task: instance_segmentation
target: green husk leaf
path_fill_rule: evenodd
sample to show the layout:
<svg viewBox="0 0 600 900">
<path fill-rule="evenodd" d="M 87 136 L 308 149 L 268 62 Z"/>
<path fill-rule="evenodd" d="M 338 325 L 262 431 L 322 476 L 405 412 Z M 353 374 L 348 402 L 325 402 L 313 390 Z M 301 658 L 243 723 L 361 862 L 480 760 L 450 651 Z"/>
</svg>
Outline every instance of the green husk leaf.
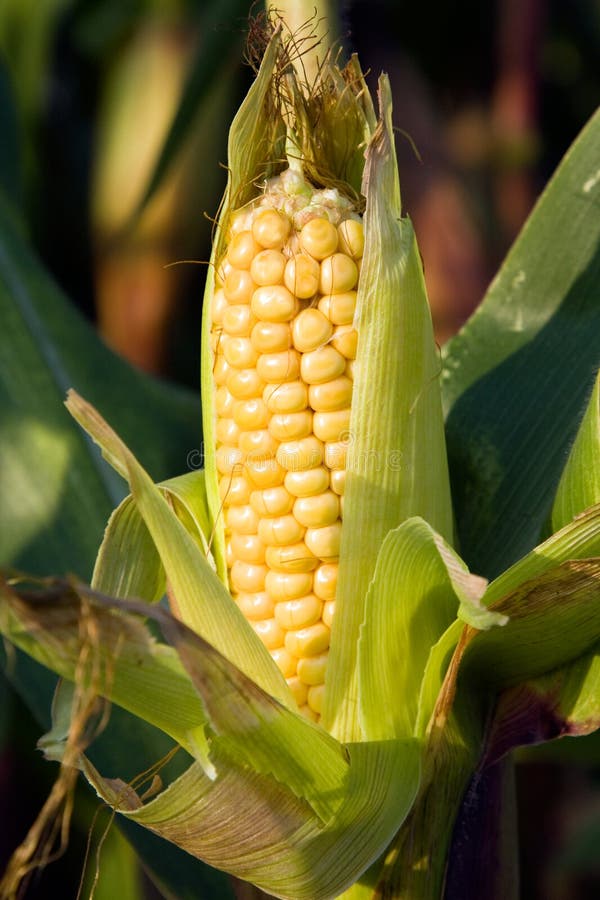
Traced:
<svg viewBox="0 0 600 900">
<path fill-rule="evenodd" d="M 553 495 L 588 402 L 600 360 L 600 304 L 597 297 L 600 272 L 600 238 L 598 148 L 600 137 L 600 112 L 595 114 L 574 142 L 535 207 L 480 306 L 462 330 L 445 346 L 442 385 L 447 416 L 446 432 L 461 553 L 472 568 L 492 579 L 536 545 L 550 514 Z"/>
<path fill-rule="evenodd" d="M 323 725 L 342 739 L 359 739 L 357 652 L 359 631 L 365 617 L 365 601 L 381 544 L 388 532 L 410 516 L 422 516 L 445 540 L 451 540 L 453 528 L 439 385 L 439 361 L 435 347 L 420 258 L 411 222 L 400 218 L 400 195 L 391 117 L 391 100 L 387 78 L 380 81 L 381 121 L 367 151 L 363 189 L 367 202 L 364 221 L 365 247 L 357 300 L 357 326 L 359 337 L 350 428 L 340 569 L 323 712 Z"/>
<path fill-rule="evenodd" d="M 554 501 L 551 518 L 553 531 L 557 531 L 583 510 L 600 502 L 600 373 L 596 379 L 589 403 L 567 462 L 562 474 Z"/>
<path fill-rule="evenodd" d="M 411 518 L 387 535 L 379 553 L 375 573 L 367 594 L 365 616 L 359 643 L 359 660 L 361 727 L 366 740 L 375 740 L 406 737 L 414 733 L 419 690 L 430 649 L 455 618 L 460 597 L 482 596 L 486 582 L 469 574 L 465 565 L 441 538 L 421 519 Z M 496 615 L 484 609 L 490 617 Z"/>
<path fill-rule="evenodd" d="M 577 658 L 600 640 L 600 558 L 567 561 L 526 582 L 508 595 L 493 604 L 493 608 L 507 614 L 510 620 L 502 631 L 476 632 L 465 651 L 462 664 L 465 670 L 473 670 L 483 682 L 498 686 L 507 687 L 549 671 Z"/>
<path fill-rule="evenodd" d="M 131 495 L 128 495 L 110 516 L 102 542 L 98 552 L 91 583 L 95 589 L 108 595 L 125 599 L 131 597 L 143 598 L 150 603 L 158 602 L 165 593 L 166 581 L 159 554 L 148 530 Z"/>
<path fill-rule="evenodd" d="M 100 446 L 104 455 L 115 469 L 127 479 L 134 499 L 158 550 L 181 619 L 264 689 L 288 706 L 295 707 L 295 702 L 280 672 L 262 643 L 248 624 L 198 545 L 190 535 L 132 454 L 94 408 L 72 391 L 68 395 L 67 406 L 70 412 Z"/>
<path fill-rule="evenodd" d="M 221 772 L 220 760 L 214 759 L 220 774 L 216 780 L 209 780 L 198 765 L 194 765 L 155 799 L 143 806 L 133 790 L 121 782 L 103 779 L 89 764 L 84 763 L 84 771 L 101 796 L 130 819 L 148 827 L 213 865 L 254 883 L 270 894 L 291 900 L 322 900 L 336 896 L 353 882 L 382 851 L 404 819 L 413 801 L 419 778 L 419 749 L 415 741 L 388 741 L 377 743 L 350 744 L 346 747 L 349 763 L 343 803 L 338 813 L 327 826 L 301 801 L 282 785 L 226 760 Z"/>
<path fill-rule="evenodd" d="M 111 516 L 98 555 L 91 584 L 99 592 L 124 599 L 131 598 L 141 598 L 150 603 L 158 602 L 165 593 L 166 585 L 165 573 L 156 547 L 133 498 L 129 495 L 115 510 Z M 210 562 L 211 558 L 209 545 L 210 537 L 204 478 L 204 474 L 200 469 L 163 482 L 158 486 L 187 531 L 197 543 Z"/>
<path fill-rule="evenodd" d="M 576 519 L 540 545 L 490 584 L 481 601 L 492 610 L 509 613 L 499 608 L 505 598 L 518 591 L 527 583 L 543 577 L 553 569 L 569 561 L 589 559 L 600 555 L 600 504 L 583 513 Z M 451 625 L 431 650 L 422 683 L 415 734 L 423 736 L 426 732 L 453 653 L 463 633 L 462 623 L 458 621 Z M 502 641 L 507 633 L 505 628 L 500 630 Z M 510 655 L 510 644 L 506 643 L 506 653 Z M 564 634 L 559 643 L 562 648 Z"/>
</svg>

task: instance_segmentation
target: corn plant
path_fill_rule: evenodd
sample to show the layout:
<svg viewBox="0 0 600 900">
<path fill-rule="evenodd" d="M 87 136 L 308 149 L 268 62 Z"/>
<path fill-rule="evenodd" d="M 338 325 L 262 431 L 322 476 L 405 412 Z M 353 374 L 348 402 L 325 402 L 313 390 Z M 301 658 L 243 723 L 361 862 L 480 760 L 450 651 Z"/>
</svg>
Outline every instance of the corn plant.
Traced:
<svg viewBox="0 0 600 900">
<path fill-rule="evenodd" d="M 204 466 L 156 484 L 101 411 L 71 390 L 66 406 L 131 492 L 111 514 L 89 584 L 77 576 L 38 578 L 6 570 L 1 586 L 0 629 L 9 642 L 58 675 L 50 728 L 39 744 L 48 758 L 62 761 L 62 780 L 41 821 L 53 821 L 80 771 L 127 828 L 133 822 L 163 839 L 151 854 L 168 858 L 174 844 L 196 860 L 184 886 L 157 876 L 178 897 L 230 896 L 226 872 L 282 899 L 508 897 L 516 890 L 506 833 L 511 750 L 521 744 L 595 730 L 600 707 L 597 648 L 600 635 L 600 445 L 598 358 L 598 116 L 591 121 L 564 160 L 474 316 L 440 356 L 435 346 L 418 248 L 411 222 L 402 215 L 388 80 L 380 77 L 376 111 L 356 58 L 342 68 L 327 54 L 310 83 L 281 22 L 272 28 L 255 80 L 230 129 L 227 189 L 218 222 L 204 301 L 202 372 Z M 35 321 L 36 267 L 7 209 L 2 208 L 7 294 Z M 174 422 L 180 413 L 157 387 L 131 383 L 131 398 Z M 28 846 L 12 859 L 1 889 L 12 897 L 33 856 Z M 103 462 L 69 429 L 70 446 L 110 484 Z M 72 385 L 86 393 L 85 374 L 67 366 Z"/>
</svg>

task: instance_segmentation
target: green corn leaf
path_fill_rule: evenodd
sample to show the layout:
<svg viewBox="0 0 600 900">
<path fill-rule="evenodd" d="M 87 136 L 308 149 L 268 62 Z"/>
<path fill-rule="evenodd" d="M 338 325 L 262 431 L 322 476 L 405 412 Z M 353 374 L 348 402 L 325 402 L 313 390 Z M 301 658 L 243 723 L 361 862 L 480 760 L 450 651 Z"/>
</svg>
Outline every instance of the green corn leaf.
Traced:
<svg viewBox="0 0 600 900">
<path fill-rule="evenodd" d="M 14 100 L 13 91 L 7 67 L 0 61 L 0 133 L 4 136 L 0 145 L 0 188 L 11 202 L 18 206 L 22 194 L 19 154 L 17 113 Z"/>
<path fill-rule="evenodd" d="M 186 468 L 186 455 L 198 443 L 200 412 L 198 400 L 190 393 L 162 384 L 138 372 L 109 351 L 71 306 L 46 273 L 21 235 L 5 202 L 0 195 L 0 312 L 4 328 L 0 357 L 0 404 L 3 410 L 0 437 L 2 452 L 0 527 L 3 536 L 0 564 L 17 566 L 37 573 L 72 571 L 89 578 L 106 521 L 125 491 L 64 411 L 64 392 L 74 384 L 109 411 L 142 461 L 159 480 Z M 157 433 L 156 421 L 163 423 Z"/>
<path fill-rule="evenodd" d="M 178 613 L 185 622 L 259 684 L 287 705 L 295 706 L 293 698 L 280 672 L 262 643 L 247 622 L 222 583 L 217 577 L 205 554 L 184 527 L 157 488 L 129 450 L 94 408 L 72 391 L 68 395 L 67 406 L 74 417 L 98 444 L 106 458 L 127 481 L 145 524 L 159 552 Z"/>
<path fill-rule="evenodd" d="M 485 589 L 486 581 L 468 573 L 465 565 L 431 527 L 421 519 L 411 518 L 387 535 L 380 551 L 374 576 L 367 594 L 365 616 L 359 644 L 361 726 L 366 739 L 376 740 L 410 736 L 414 732 L 419 690 L 430 649 L 456 617 L 460 597 L 473 596 L 479 598 Z M 483 608 L 484 612 L 495 622 L 494 614 Z"/>
<path fill-rule="evenodd" d="M 161 600 L 166 588 L 165 573 L 156 547 L 133 498 L 129 495 L 111 515 L 97 559 L 91 584 L 94 588 L 102 593 L 121 598 L 141 598 L 151 603 Z M 209 560 L 211 559 L 209 549 L 210 533 L 203 472 L 199 470 L 160 483 L 159 487 L 178 518 Z"/>
<path fill-rule="evenodd" d="M 200 45 L 192 64 L 171 124 L 134 217 L 139 216 L 160 187 L 196 123 L 198 113 L 215 87 L 216 80 L 223 75 L 223 63 L 240 50 L 239 29 L 231 27 L 231 23 L 247 16 L 248 8 L 246 0 L 215 0 L 203 4 L 199 25 L 202 36 Z"/>
<path fill-rule="evenodd" d="M 338 584 L 323 712 L 323 725 L 340 738 L 359 739 L 357 653 L 359 630 L 365 618 L 365 602 L 380 546 L 388 532 L 410 516 L 420 515 L 447 540 L 451 540 L 453 528 L 438 377 L 439 368 L 418 250 L 410 221 L 400 218 L 400 194 L 391 120 L 391 101 L 388 82 L 384 77 L 380 83 L 381 121 L 368 149 L 363 188 L 367 203 L 364 221 L 365 247 L 357 300 L 357 328 L 360 336 L 355 372 L 347 466 L 344 519 Z"/>
<path fill-rule="evenodd" d="M 600 502 L 600 373 L 596 381 L 587 409 L 559 483 L 552 510 L 552 530 L 556 532 L 583 510 Z"/>
<path fill-rule="evenodd" d="M 600 177 L 598 171 L 600 112 L 594 116 L 571 147 L 536 206 L 478 310 L 445 349 L 442 384 L 447 415 L 447 441 L 461 551 L 470 568 L 492 578 L 530 550 L 540 538 L 567 455 L 581 421 L 600 361 L 600 307 L 597 287 L 600 276 Z"/>
</svg>

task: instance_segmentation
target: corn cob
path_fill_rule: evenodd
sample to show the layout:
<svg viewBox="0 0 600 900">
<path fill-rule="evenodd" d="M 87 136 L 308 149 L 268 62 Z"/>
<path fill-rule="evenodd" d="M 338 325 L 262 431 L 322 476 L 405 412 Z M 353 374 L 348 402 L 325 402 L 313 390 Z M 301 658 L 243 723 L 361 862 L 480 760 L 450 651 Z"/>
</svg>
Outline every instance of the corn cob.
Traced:
<svg viewBox="0 0 600 900">
<path fill-rule="evenodd" d="M 362 221 L 350 202 L 335 189 L 314 190 L 297 171 L 289 169 L 268 182 L 262 195 L 231 218 L 227 249 L 218 267 L 211 313 L 211 337 L 216 395 L 216 459 L 226 538 L 226 561 L 232 595 L 284 674 L 302 712 L 314 720 L 320 715 L 331 622 L 334 608 L 343 510 L 346 447 L 348 439 L 357 333 L 353 327 L 357 284 L 363 247 Z"/>
</svg>

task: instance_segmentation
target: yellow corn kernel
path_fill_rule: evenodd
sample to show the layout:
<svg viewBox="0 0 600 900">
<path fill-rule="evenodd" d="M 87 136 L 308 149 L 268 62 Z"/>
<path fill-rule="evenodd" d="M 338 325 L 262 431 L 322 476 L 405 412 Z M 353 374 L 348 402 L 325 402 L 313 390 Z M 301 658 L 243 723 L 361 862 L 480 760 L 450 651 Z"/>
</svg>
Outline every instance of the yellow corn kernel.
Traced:
<svg viewBox="0 0 600 900">
<path fill-rule="evenodd" d="M 293 656 L 283 647 L 278 647 L 270 650 L 270 653 L 273 659 L 286 679 L 290 679 L 295 675 L 297 666 L 297 659 Z"/>
<path fill-rule="evenodd" d="M 270 416 L 267 408 L 262 398 L 257 397 L 246 400 L 235 401 L 233 408 L 233 420 L 240 430 L 247 430 L 253 428 L 264 428 L 268 426 Z"/>
<path fill-rule="evenodd" d="M 321 713 L 323 701 L 324 685 L 313 685 L 308 690 L 307 704 L 319 717 Z"/>
<path fill-rule="evenodd" d="M 313 722 L 317 722 L 319 718 L 318 714 L 307 704 L 300 707 L 299 711 L 302 716 L 308 720 Z"/>
<path fill-rule="evenodd" d="M 223 445 L 217 449 L 216 456 L 216 466 L 220 474 L 225 475 L 232 475 L 236 470 L 240 470 L 243 462 L 243 455 L 239 448 L 231 445 Z"/>
<path fill-rule="evenodd" d="M 280 516 L 291 512 L 294 502 L 294 497 L 282 486 L 277 486 L 257 491 L 253 491 L 250 495 L 250 505 L 257 516 Z"/>
<path fill-rule="evenodd" d="M 227 509 L 225 515 L 225 521 L 226 525 L 231 531 L 236 532 L 241 535 L 254 535 L 258 534 L 259 516 L 249 503 L 241 505 L 230 505 Z"/>
<path fill-rule="evenodd" d="M 269 571 L 266 577 L 265 584 L 266 591 L 275 603 L 293 600 L 309 595 L 312 589 L 313 576 L 311 572 L 300 572 L 294 573 L 273 571 Z"/>
<path fill-rule="evenodd" d="M 345 468 L 347 458 L 348 440 L 339 440 L 337 441 L 330 441 L 325 443 L 324 453 L 325 463 L 329 469 L 335 470 Z"/>
<path fill-rule="evenodd" d="M 295 296 L 302 300 L 308 299 L 314 296 L 318 290 L 320 275 L 320 268 L 318 262 L 310 256 L 303 254 L 296 254 L 289 259 L 286 264 L 284 274 L 284 284 Z"/>
<path fill-rule="evenodd" d="M 292 324 L 292 336 L 294 347 L 299 351 L 303 353 L 314 350 L 326 344 L 333 334 L 333 328 L 331 322 L 317 308 L 307 308 L 297 315 Z"/>
<path fill-rule="evenodd" d="M 216 358 L 213 370 L 213 377 L 216 385 L 221 386 L 226 384 L 228 378 L 232 371 L 232 369 L 221 352 Z"/>
<path fill-rule="evenodd" d="M 265 545 L 274 546 L 285 546 L 295 544 L 301 541 L 304 535 L 305 530 L 292 514 L 271 518 L 265 518 L 260 521 L 258 528 L 258 533 L 260 538 Z"/>
<path fill-rule="evenodd" d="M 330 629 L 320 621 L 305 628 L 285 632 L 284 639 L 284 646 L 290 653 L 300 659 L 307 657 L 317 656 L 325 651 L 329 646 L 330 634 Z"/>
<path fill-rule="evenodd" d="M 251 300 L 256 287 L 248 271 L 232 268 L 225 281 L 223 289 L 227 301 L 231 304 L 248 304 Z"/>
<path fill-rule="evenodd" d="M 322 383 L 338 377 L 343 374 L 346 366 L 346 360 L 334 347 L 327 345 L 303 354 L 301 360 L 301 378 L 310 385 Z"/>
<path fill-rule="evenodd" d="M 255 488 L 264 489 L 277 486 L 283 484 L 285 471 L 279 464 L 275 457 L 271 457 L 249 456 L 245 461 L 245 469 L 249 477 Z"/>
<path fill-rule="evenodd" d="M 297 499 L 294 504 L 293 511 L 294 516 L 301 525 L 307 528 L 321 526 L 331 525 L 338 519 L 340 506 L 338 496 L 331 491 L 327 491 L 323 493 Z"/>
<path fill-rule="evenodd" d="M 288 684 L 298 707 L 302 709 L 306 704 L 308 692 L 308 686 L 295 675 L 288 679 Z"/>
<path fill-rule="evenodd" d="M 350 324 L 353 322 L 356 306 L 356 291 L 350 291 L 323 297 L 319 300 L 318 309 L 335 325 L 341 325 Z"/>
<path fill-rule="evenodd" d="M 327 652 L 315 656 L 299 659 L 297 666 L 297 674 L 300 680 L 308 686 L 323 684 L 325 680 L 325 673 L 327 662 Z"/>
<path fill-rule="evenodd" d="M 264 591 L 265 580 L 268 569 L 266 565 L 249 563 L 240 560 L 236 560 L 231 567 L 231 584 L 234 591 L 240 593 L 255 593 Z"/>
<path fill-rule="evenodd" d="M 285 350 L 292 346 L 292 339 L 290 325 L 284 322 L 273 322 L 259 321 L 253 326 L 250 336 L 252 344 L 256 351 L 260 353 L 270 353 Z"/>
<path fill-rule="evenodd" d="M 222 289 L 217 289 L 213 295 L 211 313 L 212 323 L 215 325 L 219 325 L 223 324 L 223 320 L 225 313 L 229 308 L 229 304 Z"/>
<path fill-rule="evenodd" d="M 239 438 L 240 429 L 233 419 L 227 418 L 221 418 L 217 421 L 215 433 L 217 440 L 219 443 L 235 445 Z"/>
<path fill-rule="evenodd" d="M 263 209 L 258 212 L 252 224 L 252 233 L 256 241 L 263 247 L 267 249 L 281 249 L 287 240 L 291 226 L 290 220 L 284 215 L 273 209 Z"/>
<path fill-rule="evenodd" d="M 311 408 L 317 412 L 325 412 L 342 409 L 350 406 L 351 402 L 353 385 L 352 381 L 345 375 L 340 376 L 324 383 L 311 385 L 308 390 L 309 401 Z"/>
<path fill-rule="evenodd" d="M 282 283 L 287 261 L 284 255 L 278 250 L 269 249 L 259 252 L 253 259 L 250 266 L 250 273 L 253 280 L 258 286 L 276 285 Z"/>
<path fill-rule="evenodd" d="M 233 410 L 235 399 L 224 384 L 217 388 L 215 399 L 215 408 L 218 416 L 227 417 L 231 417 L 233 414 Z"/>
<path fill-rule="evenodd" d="M 247 478 L 240 474 L 235 474 L 231 475 L 223 475 L 219 481 L 219 493 L 221 501 L 225 507 L 244 506 L 249 503 L 251 494 L 251 487 Z"/>
<path fill-rule="evenodd" d="M 304 538 L 306 545 L 312 553 L 324 562 L 330 562 L 337 559 L 339 555 L 341 535 L 341 522 L 338 521 L 333 524 L 321 527 L 311 527 L 307 529 Z"/>
<path fill-rule="evenodd" d="M 321 564 L 316 570 L 313 577 L 313 589 L 315 594 L 321 599 L 325 601 L 333 600 L 337 589 L 338 569 L 337 563 Z"/>
<path fill-rule="evenodd" d="M 245 457 L 251 456 L 270 457 L 274 456 L 279 445 L 278 441 L 273 437 L 268 429 L 258 429 L 253 431 L 241 431 L 239 435 L 238 446 L 240 450 Z"/>
<path fill-rule="evenodd" d="M 300 381 L 296 381 L 278 384 L 270 384 L 266 386 L 263 393 L 263 397 L 268 409 L 271 413 L 282 414 L 298 412 L 304 410 L 308 405 L 308 390 L 306 385 Z"/>
<path fill-rule="evenodd" d="M 231 550 L 235 559 L 259 565 L 265 563 L 265 546 L 257 534 L 245 534 L 233 533 L 230 540 Z"/>
<path fill-rule="evenodd" d="M 297 440 L 286 442 L 282 442 L 277 450 L 276 459 L 284 469 L 295 472 L 320 466 L 323 460 L 323 443 L 313 435 Z"/>
<path fill-rule="evenodd" d="M 335 327 L 331 341 L 332 346 L 336 349 L 347 359 L 354 360 L 357 352 L 358 333 L 352 326 L 346 325 Z"/>
<path fill-rule="evenodd" d="M 237 604 L 245 617 L 249 620 L 254 620 L 259 621 L 268 619 L 273 617 L 275 604 L 267 592 L 262 591 L 253 593 L 241 593 L 237 595 L 236 600 Z"/>
<path fill-rule="evenodd" d="M 248 337 L 229 337 L 226 342 L 223 351 L 225 359 L 231 367 L 239 369 L 247 369 L 256 365 L 258 359 L 258 355 Z"/>
<path fill-rule="evenodd" d="M 358 270 L 355 262 L 347 255 L 343 253 L 335 253 L 321 262 L 319 289 L 323 295 L 328 295 L 350 291 L 355 287 L 358 277 Z"/>
<path fill-rule="evenodd" d="M 242 400 L 261 397 L 265 384 L 260 378 L 255 369 L 236 369 L 230 371 L 226 381 L 226 386 L 235 399 Z"/>
<path fill-rule="evenodd" d="M 251 310 L 258 320 L 276 323 L 285 323 L 290 321 L 298 311 L 298 301 L 290 291 L 284 285 L 270 285 L 257 288 L 251 295 Z"/>
<path fill-rule="evenodd" d="M 304 542 L 298 542 L 300 543 L 283 546 L 268 546 L 266 552 L 266 564 L 268 568 L 276 571 L 288 573 L 305 573 L 313 571 L 319 565 L 319 560 L 308 548 Z"/>
<path fill-rule="evenodd" d="M 327 626 L 331 628 L 335 606 L 335 600 L 327 600 L 323 605 L 322 620 Z"/>
<path fill-rule="evenodd" d="M 241 231 L 233 236 L 232 240 L 230 241 L 227 253 L 227 258 L 232 267 L 243 270 L 249 269 L 252 262 L 255 257 L 260 250 L 260 248 L 256 242 L 251 231 Z"/>
<path fill-rule="evenodd" d="M 290 471 L 285 476 L 284 484 L 289 493 L 297 497 L 305 497 L 322 493 L 329 487 L 329 474 L 328 469 L 322 466 L 312 468 L 299 471 Z"/>
<path fill-rule="evenodd" d="M 311 434 L 313 427 L 313 415 L 311 411 L 307 410 L 303 410 L 298 412 L 272 415 L 269 424 L 269 430 L 273 436 L 279 441 L 286 441 L 303 438 Z"/>
<path fill-rule="evenodd" d="M 297 379 L 300 372 L 300 357 L 296 350 L 291 349 L 278 352 L 279 353 L 266 353 L 261 355 L 256 366 L 257 372 L 261 379 L 268 384 L 279 384 L 283 382 L 294 381 Z"/>
<path fill-rule="evenodd" d="M 321 260 L 335 252 L 338 244 L 338 236 L 336 228 L 325 218 L 317 217 L 308 221 L 302 229 L 299 235 L 299 239 L 302 249 L 316 259 Z"/>
<path fill-rule="evenodd" d="M 323 604 L 313 593 L 290 600 L 275 603 L 274 616 L 284 631 L 306 628 L 318 622 L 321 617 Z"/>
<path fill-rule="evenodd" d="M 346 469 L 337 469 L 330 472 L 330 479 L 331 489 L 340 496 L 344 494 L 346 479 Z"/>
<path fill-rule="evenodd" d="M 314 414 L 313 421 L 313 430 L 315 435 L 324 442 L 334 442 L 343 440 L 348 438 L 350 421 L 350 408 L 326 412 L 318 412 Z"/>
<path fill-rule="evenodd" d="M 253 328 L 256 323 L 256 320 L 251 311 L 250 307 L 246 305 L 228 305 L 222 312 L 222 323 L 224 332 L 228 335 L 233 336 L 249 337 Z"/>
<path fill-rule="evenodd" d="M 273 650 L 282 647 L 285 636 L 283 630 L 274 618 L 260 621 L 252 621 L 251 624 L 254 630 L 267 648 Z"/>
<path fill-rule="evenodd" d="M 362 222 L 350 218 L 342 222 L 338 227 L 338 246 L 340 251 L 350 256 L 355 260 L 361 259 L 364 251 L 364 235 Z"/>
</svg>

